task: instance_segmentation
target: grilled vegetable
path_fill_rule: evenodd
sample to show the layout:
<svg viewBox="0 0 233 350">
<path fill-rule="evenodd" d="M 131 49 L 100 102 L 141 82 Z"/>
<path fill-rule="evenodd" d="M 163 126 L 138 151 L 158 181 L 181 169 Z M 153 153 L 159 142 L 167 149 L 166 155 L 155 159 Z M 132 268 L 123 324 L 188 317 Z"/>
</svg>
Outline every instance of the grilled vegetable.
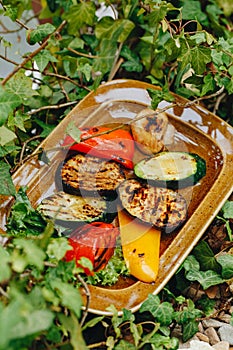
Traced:
<svg viewBox="0 0 233 350">
<path fill-rule="evenodd" d="M 87 224 L 81 227 L 76 229 L 70 236 L 68 240 L 70 245 L 72 249 L 67 251 L 65 257 L 66 261 L 70 261 L 75 259 L 77 266 L 82 266 L 80 260 L 83 257 L 88 258 L 92 263 L 93 267 L 93 271 L 85 267 L 84 266 L 84 271 L 88 274 L 93 274 L 94 271 L 98 271 L 104 268 L 113 254 L 115 247 L 117 238 L 119 234 L 119 229 L 112 225 L 100 222 L 94 222 L 96 223 Z"/>
<path fill-rule="evenodd" d="M 154 182 L 155 182 L 159 185 L 165 185 L 172 188 L 181 187 L 192 185 L 196 184 L 206 173 L 206 164 L 205 160 L 198 155 L 193 153 L 183 152 L 162 152 L 150 158 L 141 161 L 135 166 L 134 171 L 139 178 Z"/>
<path fill-rule="evenodd" d="M 125 178 L 125 176 L 120 165 L 114 161 L 110 161 L 102 159 L 96 157 L 86 156 L 81 154 L 77 154 L 71 158 L 66 161 L 63 165 L 61 169 L 60 174 L 58 172 L 58 177 L 62 179 L 62 183 L 64 191 L 68 193 L 82 195 L 84 194 L 89 195 L 98 195 L 109 197 L 114 197 L 118 186 Z"/>
<path fill-rule="evenodd" d="M 66 227 L 71 227 L 78 223 L 98 221 L 104 221 L 113 220 L 109 212 L 106 201 L 100 197 L 97 198 L 93 197 L 84 197 L 73 195 L 68 194 L 63 192 L 59 192 L 49 197 L 44 199 L 41 203 L 38 208 L 42 214 L 46 217 L 56 220 L 56 222 Z"/>
<path fill-rule="evenodd" d="M 146 225 L 136 218 L 133 218 L 123 210 L 119 210 L 118 215 L 121 239 L 123 255 L 126 265 L 132 275 L 138 279 L 143 282 L 150 283 L 155 281 L 158 274 L 159 266 L 160 240 L 161 235 L 161 231 L 154 228 L 149 225 Z"/>
<path fill-rule="evenodd" d="M 70 145 L 70 150 L 76 151 L 98 157 L 102 158 L 111 159 L 119 163 L 125 167 L 133 170 L 133 164 L 132 160 L 134 153 L 134 141 L 131 134 L 126 130 L 122 129 L 118 129 L 113 131 L 109 128 L 104 126 L 99 126 L 82 130 L 81 138 L 81 142 L 77 143 L 76 144 L 74 140 L 71 136 L 67 136 L 63 142 L 63 146 Z M 104 133 L 104 134 L 94 137 L 95 134 L 102 134 L 100 133 Z"/>
<path fill-rule="evenodd" d="M 141 111 L 138 115 L 139 119 L 134 122 L 131 127 L 133 136 L 136 142 L 138 143 L 137 146 L 145 153 L 151 154 L 152 153 L 156 153 L 162 150 L 165 145 L 170 145 L 173 141 L 175 128 L 168 122 L 168 118 L 166 113 L 161 113 L 155 116 L 155 111 L 148 108 Z M 139 118 L 145 116 L 144 118 Z"/>
<path fill-rule="evenodd" d="M 166 232 L 170 232 L 179 227 L 186 220 L 187 214 L 187 207 L 185 199 L 178 193 L 170 189 L 151 186 L 146 183 L 142 183 L 134 179 L 130 179 L 123 182 L 118 189 L 120 199 L 124 208 L 133 216 L 138 218 L 143 221 L 154 225 L 156 228 L 164 230 Z"/>
</svg>

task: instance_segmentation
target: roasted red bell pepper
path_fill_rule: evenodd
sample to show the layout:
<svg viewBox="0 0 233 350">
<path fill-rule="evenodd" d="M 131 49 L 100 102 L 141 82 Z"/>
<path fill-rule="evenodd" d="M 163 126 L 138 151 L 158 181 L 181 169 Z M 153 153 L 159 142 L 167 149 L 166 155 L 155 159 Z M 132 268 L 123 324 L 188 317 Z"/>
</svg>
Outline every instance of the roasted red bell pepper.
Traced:
<svg viewBox="0 0 233 350">
<path fill-rule="evenodd" d="M 69 244 L 73 249 L 66 251 L 65 260 L 68 261 L 75 260 L 78 267 L 82 267 L 87 275 L 93 275 L 93 273 L 100 270 L 104 268 L 113 254 L 115 247 L 117 238 L 119 234 L 119 229 L 112 224 L 100 222 L 92 222 L 94 223 L 87 224 L 74 230 L 71 235 L 68 239 Z M 89 259 L 92 263 L 93 267 L 93 272 L 80 264 L 80 257 L 85 257 Z"/>
<path fill-rule="evenodd" d="M 68 146 L 70 145 L 69 149 L 102 158 L 110 159 L 114 160 L 129 169 L 133 169 L 133 161 L 132 161 L 134 153 L 134 141 L 132 136 L 130 132 L 123 129 L 119 129 L 111 131 L 110 132 L 111 128 L 106 127 L 102 126 L 93 127 L 86 129 L 81 129 L 81 140 L 79 143 L 75 143 L 75 140 L 71 136 L 67 136 L 63 142 L 62 146 Z M 94 134 L 102 134 L 100 133 L 105 133 L 95 137 Z"/>
</svg>

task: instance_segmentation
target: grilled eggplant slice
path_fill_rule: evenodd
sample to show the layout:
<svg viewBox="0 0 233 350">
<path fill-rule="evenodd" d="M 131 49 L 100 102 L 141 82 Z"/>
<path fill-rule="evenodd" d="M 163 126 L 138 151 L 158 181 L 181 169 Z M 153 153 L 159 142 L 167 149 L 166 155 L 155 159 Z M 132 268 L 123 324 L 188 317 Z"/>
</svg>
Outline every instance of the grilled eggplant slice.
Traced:
<svg viewBox="0 0 233 350">
<path fill-rule="evenodd" d="M 156 185 L 169 187 L 174 189 L 193 185 L 197 183 L 201 178 L 205 176 L 206 172 L 206 164 L 205 160 L 198 155 L 193 153 L 183 152 L 161 152 L 154 156 L 147 159 L 141 161 L 135 165 L 134 170 L 135 174 L 140 178 L 145 180 L 150 181 Z"/>
<path fill-rule="evenodd" d="M 68 194 L 64 192 L 59 192 L 44 199 L 41 203 L 38 208 L 45 218 L 46 217 L 52 219 L 54 219 L 56 223 L 61 225 L 65 227 L 72 227 L 76 224 L 85 222 L 89 223 L 97 221 L 106 221 L 104 222 L 112 221 L 112 213 L 108 209 L 108 204 L 103 198 L 99 197 L 84 197 Z"/>
<path fill-rule="evenodd" d="M 125 180 L 125 175 L 120 165 L 114 161 L 98 158 L 99 157 L 88 156 L 81 154 L 76 154 L 65 162 L 61 168 L 60 173 L 57 175 L 61 177 L 62 181 L 63 190 L 68 193 L 72 194 L 81 195 L 95 195 L 97 194 L 104 197 L 111 198 L 115 198 L 116 194 L 116 189 L 121 182 Z"/>
<path fill-rule="evenodd" d="M 133 216 L 143 221 L 151 224 L 167 233 L 171 232 L 183 224 L 187 217 L 187 207 L 186 200 L 178 193 L 174 190 L 151 186 L 147 183 L 142 183 L 134 179 L 130 179 L 124 181 L 118 188 L 120 200 L 124 209 Z"/>
</svg>

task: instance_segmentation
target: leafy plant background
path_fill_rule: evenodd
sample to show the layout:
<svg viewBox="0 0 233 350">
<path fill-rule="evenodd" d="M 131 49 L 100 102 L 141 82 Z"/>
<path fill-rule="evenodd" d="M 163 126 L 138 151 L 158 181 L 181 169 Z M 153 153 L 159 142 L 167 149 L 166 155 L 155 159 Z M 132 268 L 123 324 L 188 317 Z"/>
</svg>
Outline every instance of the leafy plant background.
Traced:
<svg viewBox="0 0 233 350">
<path fill-rule="evenodd" d="M 20 165 L 29 158 L 39 144 L 83 97 L 102 83 L 117 78 L 127 78 L 145 81 L 160 86 L 162 90 L 151 96 L 154 109 L 162 99 L 170 100 L 172 91 L 191 100 L 197 100 L 210 110 L 232 125 L 233 61 L 233 46 L 232 23 L 233 6 L 231 0 L 179 0 L 168 1 L 154 0 L 137 1 L 133 0 L 113 1 L 40 0 L 1 1 L 1 15 L 9 17 L 11 21 L 18 25 L 18 30 L 26 29 L 26 40 L 33 48 L 23 56 L 19 63 L 9 58 L 9 51 L 14 49 L 4 34 L 12 29 L 2 26 L 0 39 L 4 52 L 0 58 L 12 64 L 11 74 L 1 78 L 0 93 L 0 194 L 14 196 L 16 200 L 8 227 L 7 238 L 0 247 L 1 262 L 0 283 L 0 349 L 84 349 L 88 348 L 117 349 L 178 349 L 178 340 L 171 335 L 176 324 L 181 325 L 184 342 L 197 332 L 198 319 L 209 316 L 214 309 L 214 302 L 206 297 L 194 302 L 181 292 L 195 282 L 204 290 L 219 284 L 229 284 L 233 276 L 232 265 L 232 240 L 231 221 L 233 217 L 233 205 L 228 200 L 215 220 L 223 229 L 222 247 L 212 247 L 206 239 L 199 243 L 170 283 L 159 296 L 149 296 L 136 315 L 125 309 L 120 317 L 111 305 L 112 317 L 93 317 L 81 309 L 81 298 L 77 287 L 82 283 L 79 272 L 72 263 L 64 263 L 62 259 L 67 249 L 67 242 L 63 237 L 53 239 L 53 224 L 45 222 L 31 206 L 24 188 L 16 193 L 11 176 Z M 39 21 L 37 26 L 32 28 L 27 25 L 32 8 Z M 91 337 L 93 327 L 100 337 Z M 101 15 L 102 10 L 108 8 L 107 15 Z M 223 245 L 226 254 L 220 254 Z"/>
</svg>

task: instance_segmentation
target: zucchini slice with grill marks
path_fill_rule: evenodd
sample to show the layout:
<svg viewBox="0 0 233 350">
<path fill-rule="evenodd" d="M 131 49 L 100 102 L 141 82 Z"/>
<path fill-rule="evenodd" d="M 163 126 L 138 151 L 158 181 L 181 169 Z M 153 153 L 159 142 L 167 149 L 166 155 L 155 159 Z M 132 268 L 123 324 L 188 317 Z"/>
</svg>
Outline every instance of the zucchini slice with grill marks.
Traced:
<svg viewBox="0 0 233 350">
<path fill-rule="evenodd" d="M 171 232 L 184 223 L 187 218 L 187 206 L 185 198 L 175 191 L 174 190 L 165 188 L 152 186 L 147 183 L 142 183 L 135 179 L 130 179 L 123 182 L 118 189 L 121 202 L 124 209 L 133 216 L 143 221 L 153 225 L 157 228 L 162 230 L 167 233 Z"/>
<path fill-rule="evenodd" d="M 108 207 L 108 203 L 104 199 L 100 197 L 85 197 L 68 194 L 64 192 L 59 192 L 42 200 L 41 204 L 38 206 L 38 210 L 47 218 L 54 219 L 56 223 L 62 226 L 67 227 L 71 227 L 76 224 L 85 222 L 88 223 L 98 221 L 111 222 L 116 213 L 111 212 Z"/>
<path fill-rule="evenodd" d="M 169 187 L 173 188 L 177 188 L 194 185 L 206 174 L 206 164 L 205 160 L 198 155 L 193 153 L 183 152 L 161 152 L 154 156 L 143 160 L 136 164 L 134 168 L 135 175 L 140 178 L 156 184 L 156 185 Z"/>
<path fill-rule="evenodd" d="M 71 194 L 81 195 L 85 194 L 90 196 L 99 194 L 98 195 L 109 198 L 114 198 L 116 195 L 116 189 L 121 182 L 125 180 L 125 175 L 120 165 L 114 161 L 102 159 L 97 157 L 83 155 L 81 154 L 77 154 L 64 162 L 57 175 L 62 181 L 62 186 L 64 191 Z"/>
</svg>

